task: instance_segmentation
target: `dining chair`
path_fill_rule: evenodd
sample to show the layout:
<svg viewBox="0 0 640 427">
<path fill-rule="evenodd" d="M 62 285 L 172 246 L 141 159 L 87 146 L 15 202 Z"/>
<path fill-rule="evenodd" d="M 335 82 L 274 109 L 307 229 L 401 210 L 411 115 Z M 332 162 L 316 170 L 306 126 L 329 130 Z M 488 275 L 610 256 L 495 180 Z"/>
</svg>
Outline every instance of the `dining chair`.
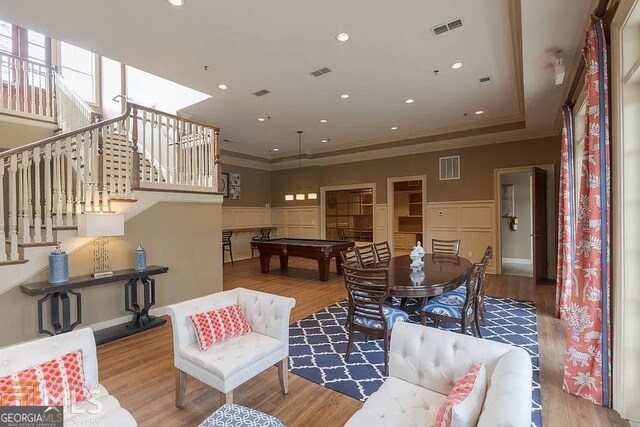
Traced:
<svg viewBox="0 0 640 427">
<path fill-rule="evenodd" d="M 429 299 L 421 310 L 421 322 L 425 326 L 427 319 L 433 320 L 435 328 L 439 326 L 440 321 L 461 324 L 461 333 L 466 334 L 469 326 L 470 326 L 473 335 L 482 338 L 481 333 L 476 314 L 477 304 L 477 297 L 480 285 L 481 278 L 486 268 L 486 264 L 480 263 L 474 263 L 465 276 L 464 284 L 467 293 L 463 294 L 452 291 L 447 292 Z"/>
<path fill-rule="evenodd" d="M 377 243 L 373 245 L 376 257 L 378 262 L 385 262 L 390 260 L 392 256 L 390 246 L 387 240 L 383 242 Z"/>
<path fill-rule="evenodd" d="M 232 265 L 234 264 L 233 258 L 231 238 L 233 234 L 233 231 L 223 231 L 222 234 L 222 248 L 223 264 L 224 262 L 224 255 L 225 251 L 229 252 Z"/>
<path fill-rule="evenodd" d="M 458 256 L 460 249 L 460 240 L 446 240 L 432 239 L 431 246 L 432 250 L 432 254 L 445 255 L 453 255 Z"/>
<path fill-rule="evenodd" d="M 359 260 L 357 255 L 357 251 L 355 247 L 352 247 L 348 249 L 339 253 L 342 259 L 343 266 L 349 266 L 362 267 Z"/>
<path fill-rule="evenodd" d="M 389 338 L 395 322 L 408 320 L 409 315 L 403 311 L 384 304 L 385 300 L 389 297 L 389 290 L 388 269 L 380 268 L 358 268 L 351 266 L 343 266 L 343 274 L 348 294 L 348 310 L 347 317 L 348 339 L 345 361 L 348 362 L 355 332 L 360 332 L 364 334 L 367 342 L 369 335 L 383 339 L 385 367 L 385 375 L 387 374 L 388 366 Z"/>
<path fill-rule="evenodd" d="M 480 319 L 476 319 L 476 321 L 481 320 L 481 324 L 486 324 L 486 310 L 484 302 L 486 285 L 486 269 L 493 255 L 493 249 L 490 245 L 486 249 L 481 262 L 485 264 L 485 269 L 480 280 L 479 288 L 477 298 L 477 306 L 475 312 Z M 461 294 L 466 294 L 466 287 L 464 283 L 452 291 Z"/>
<path fill-rule="evenodd" d="M 374 248 L 373 244 L 369 244 L 371 245 L 361 246 L 356 248 L 356 252 L 360 263 L 363 267 L 368 267 L 373 266 L 376 262 L 376 257 Z"/>
<path fill-rule="evenodd" d="M 261 228 L 260 230 L 260 234 L 261 235 L 252 237 L 252 241 L 260 241 L 271 240 L 270 236 L 272 231 L 272 228 Z M 254 256 L 255 247 L 251 244 L 251 247 L 252 259 Z"/>
</svg>

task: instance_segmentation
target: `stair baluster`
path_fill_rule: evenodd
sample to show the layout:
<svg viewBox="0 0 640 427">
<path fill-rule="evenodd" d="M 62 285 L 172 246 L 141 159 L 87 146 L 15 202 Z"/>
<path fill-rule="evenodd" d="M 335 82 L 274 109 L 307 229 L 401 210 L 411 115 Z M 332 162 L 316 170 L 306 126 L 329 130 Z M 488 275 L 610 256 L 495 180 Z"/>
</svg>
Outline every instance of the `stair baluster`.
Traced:
<svg viewBox="0 0 640 427">
<path fill-rule="evenodd" d="M 4 179 L 5 163 L 3 158 L 0 163 L 0 235 L 5 242 L 7 241 L 7 237 L 5 233 L 5 220 L 4 211 L 5 213 L 4 204 Z M 6 248 L 4 246 L 0 252 L 0 262 L 3 262 L 7 260 Z"/>
<path fill-rule="evenodd" d="M 18 218 L 17 189 L 16 177 L 18 170 L 18 157 L 16 153 L 10 156 L 9 177 L 9 224 L 10 230 L 9 234 L 10 248 L 10 260 L 14 261 L 19 259 L 18 248 L 18 234 L 17 230 Z"/>
<path fill-rule="evenodd" d="M 51 169 L 52 159 L 52 146 L 50 142 L 44 146 L 44 194 L 45 198 L 44 211 L 45 239 L 46 242 L 52 242 L 53 240 L 52 199 L 52 173 Z"/>
</svg>

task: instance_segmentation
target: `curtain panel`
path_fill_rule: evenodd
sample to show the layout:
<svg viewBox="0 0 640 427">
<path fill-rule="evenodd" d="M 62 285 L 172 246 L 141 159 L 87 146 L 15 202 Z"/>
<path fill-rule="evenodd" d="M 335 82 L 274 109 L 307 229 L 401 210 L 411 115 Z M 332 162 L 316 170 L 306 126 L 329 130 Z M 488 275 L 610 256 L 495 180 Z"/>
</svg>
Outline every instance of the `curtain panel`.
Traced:
<svg viewBox="0 0 640 427">
<path fill-rule="evenodd" d="M 573 118 L 571 106 L 565 106 L 562 111 L 563 117 L 563 126 L 561 146 L 558 221 L 557 281 L 556 302 L 556 315 L 566 321 L 573 283 L 574 244 L 575 214 L 574 173 L 574 157 Z"/>
<path fill-rule="evenodd" d="M 604 406 L 611 406 L 611 344 L 610 281 L 611 272 L 610 259 L 610 161 L 607 56 L 603 21 L 598 19 L 588 30 L 585 49 L 587 102 L 584 155 L 579 174 L 581 182 L 576 211 L 574 281 L 565 317 L 568 325 L 563 388 L 567 391 Z"/>
</svg>

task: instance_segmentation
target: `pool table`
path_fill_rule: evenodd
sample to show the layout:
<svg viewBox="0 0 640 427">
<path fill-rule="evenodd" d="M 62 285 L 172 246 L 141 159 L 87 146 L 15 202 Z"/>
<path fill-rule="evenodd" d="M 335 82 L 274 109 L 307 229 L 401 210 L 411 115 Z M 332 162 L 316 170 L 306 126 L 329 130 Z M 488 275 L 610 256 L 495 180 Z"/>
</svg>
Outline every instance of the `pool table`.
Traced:
<svg viewBox="0 0 640 427">
<path fill-rule="evenodd" d="M 288 260 L 289 256 L 298 257 L 317 260 L 320 280 L 324 281 L 328 281 L 331 259 L 335 258 L 337 274 L 342 274 L 342 260 L 340 252 L 354 246 L 354 242 L 339 240 L 323 240 L 280 238 L 269 240 L 255 240 L 251 242 L 253 248 L 258 249 L 260 256 L 261 273 L 268 273 L 270 268 L 270 260 L 272 256 L 279 256 L 281 270 L 286 270 L 288 267 Z"/>
</svg>

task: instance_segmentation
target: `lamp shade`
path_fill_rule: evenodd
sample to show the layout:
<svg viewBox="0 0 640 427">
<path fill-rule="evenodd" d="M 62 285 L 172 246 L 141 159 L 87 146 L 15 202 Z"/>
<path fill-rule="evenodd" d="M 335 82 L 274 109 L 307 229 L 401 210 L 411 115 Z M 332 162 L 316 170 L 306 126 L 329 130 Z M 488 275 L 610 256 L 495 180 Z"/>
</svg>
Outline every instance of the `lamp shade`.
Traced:
<svg viewBox="0 0 640 427">
<path fill-rule="evenodd" d="M 124 215 L 120 214 L 98 213 L 93 214 L 83 214 L 78 216 L 78 235 L 84 237 L 99 237 L 124 236 Z"/>
</svg>

